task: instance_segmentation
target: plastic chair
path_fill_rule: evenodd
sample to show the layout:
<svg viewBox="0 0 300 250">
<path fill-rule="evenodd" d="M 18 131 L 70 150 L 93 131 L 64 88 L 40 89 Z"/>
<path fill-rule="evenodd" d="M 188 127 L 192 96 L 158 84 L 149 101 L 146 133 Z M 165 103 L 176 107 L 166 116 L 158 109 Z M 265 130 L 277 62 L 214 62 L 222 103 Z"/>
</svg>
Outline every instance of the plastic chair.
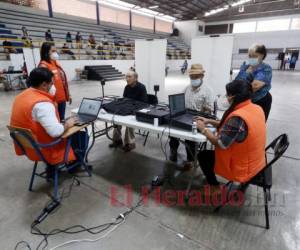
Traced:
<svg viewBox="0 0 300 250">
<path fill-rule="evenodd" d="M 22 153 L 28 157 L 26 150 L 27 149 L 35 150 L 34 151 L 38 156 L 40 160 L 34 162 L 34 164 L 29 186 L 29 191 L 33 191 L 32 188 L 35 176 L 38 176 L 45 179 L 49 180 L 46 175 L 46 171 L 41 173 L 37 173 L 37 166 L 39 161 L 43 162 L 48 166 L 54 167 L 54 187 L 53 196 L 54 200 L 59 201 L 58 192 L 58 179 L 59 171 L 67 166 L 67 161 L 69 153 L 71 146 L 71 139 L 67 139 L 67 143 L 63 162 L 60 163 L 53 166 L 53 165 L 49 164 L 43 155 L 41 149 L 49 148 L 54 146 L 60 143 L 64 139 L 59 138 L 50 143 L 46 144 L 41 144 L 37 142 L 35 137 L 31 131 L 32 130 L 11 126 L 7 126 L 8 129 L 13 140 L 20 149 L 21 149 Z M 68 171 L 75 167 L 81 164 L 84 166 L 86 171 L 88 172 L 89 176 L 91 176 L 91 174 L 88 166 L 84 164 L 83 159 L 79 159 L 72 165 L 68 165 Z"/>
<path fill-rule="evenodd" d="M 245 193 L 249 185 L 254 185 L 263 188 L 264 196 L 265 217 L 266 221 L 266 229 L 270 229 L 269 220 L 269 216 L 268 203 L 271 199 L 270 191 L 272 186 L 272 166 L 277 160 L 281 158 L 288 148 L 289 146 L 289 140 L 287 134 L 282 134 L 269 144 L 265 150 L 267 154 L 270 149 L 272 149 L 273 157 L 268 163 L 267 156 L 266 157 L 267 165 L 255 176 L 252 179 L 245 183 L 243 183 L 239 186 L 238 190 Z M 220 210 L 223 206 L 227 204 L 230 198 L 228 197 L 233 186 L 233 182 L 229 181 L 226 185 L 228 188 L 227 196 L 225 202 L 219 206 L 215 210 L 216 212 Z"/>
</svg>

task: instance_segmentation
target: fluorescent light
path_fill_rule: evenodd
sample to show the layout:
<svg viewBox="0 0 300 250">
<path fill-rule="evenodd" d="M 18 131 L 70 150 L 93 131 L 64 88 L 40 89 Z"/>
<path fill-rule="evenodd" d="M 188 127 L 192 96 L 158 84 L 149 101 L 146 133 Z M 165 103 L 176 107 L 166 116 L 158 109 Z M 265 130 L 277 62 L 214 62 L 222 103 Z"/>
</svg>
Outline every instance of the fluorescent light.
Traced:
<svg viewBox="0 0 300 250">
<path fill-rule="evenodd" d="M 204 16 L 208 16 L 213 15 L 220 12 L 227 10 L 229 7 L 229 5 L 225 5 L 225 6 L 220 8 L 211 10 L 207 12 L 205 12 Z M 231 7 L 235 7 L 240 5 L 253 1 L 251 0 L 240 0 L 231 4 L 230 5 Z"/>
<path fill-rule="evenodd" d="M 127 3 L 120 0 L 90 0 L 93 1 L 97 1 L 101 4 L 103 5 L 112 7 L 118 9 L 127 10 L 129 11 L 130 10 L 134 13 L 150 17 L 155 17 L 162 20 L 172 22 L 177 19 L 175 17 L 169 16 L 162 13 L 151 10 L 159 7 L 158 5 L 151 6 L 148 8 L 143 8 L 139 6 L 132 4 Z"/>
<path fill-rule="evenodd" d="M 253 1 L 251 0 L 240 0 L 236 2 L 231 4 L 232 8 L 233 7 L 243 4 Z"/>
<path fill-rule="evenodd" d="M 229 5 L 224 5 L 226 6 L 216 9 L 210 10 L 209 12 L 205 12 L 204 16 L 209 16 L 226 10 L 229 8 Z"/>
<path fill-rule="evenodd" d="M 159 7 L 158 5 L 153 5 L 155 6 L 150 6 L 149 9 L 155 9 Z"/>
</svg>

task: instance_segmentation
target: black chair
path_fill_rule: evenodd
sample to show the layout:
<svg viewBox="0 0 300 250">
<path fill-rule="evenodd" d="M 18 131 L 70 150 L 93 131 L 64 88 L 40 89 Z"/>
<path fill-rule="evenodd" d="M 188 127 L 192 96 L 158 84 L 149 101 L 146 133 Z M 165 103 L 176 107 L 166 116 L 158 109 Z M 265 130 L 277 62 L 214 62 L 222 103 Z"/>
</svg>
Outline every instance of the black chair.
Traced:
<svg viewBox="0 0 300 250">
<path fill-rule="evenodd" d="M 272 166 L 277 160 L 283 156 L 289 146 L 289 140 L 287 134 L 282 134 L 273 141 L 266 149 L 266 158 L 267 164 L 259 173 L 246 183 L 242 183 L 237 189 L 245 193 L 249 185 L 254 185 L 263 188 L 264 196 L 265 215 L 266 223 L 266 229 L 270 229 L 269 220 L 269 216 L 268 203 L 271 199 L 270 191 L 272 186 Z M 227 197 L 224 203 L 216 208 L 215 212 L 219 211 L 221 208 L 229 202 L 229 195 L 232 190 L 233 186 L 233 182 L 231 181 L 226 184 L 228 188 Z M 267 153 L 273 153 L 273 158 L 268 162 Z M 268 152 L 271 148 L 273 152 Z"/>
</svg>

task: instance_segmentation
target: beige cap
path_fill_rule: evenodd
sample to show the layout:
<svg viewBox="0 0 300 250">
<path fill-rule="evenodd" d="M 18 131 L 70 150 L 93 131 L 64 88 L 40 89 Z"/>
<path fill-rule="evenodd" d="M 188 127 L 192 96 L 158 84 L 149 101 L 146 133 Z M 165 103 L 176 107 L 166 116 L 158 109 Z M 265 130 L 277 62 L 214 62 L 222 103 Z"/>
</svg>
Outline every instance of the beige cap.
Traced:
<svg viewBox="0 0 300 250">
<path fill-rule="evenodd" d="M 193 64 L 192 63 L 191 68 L 189 71 L 189 75 L 203 75 L 205 72 L 205 70 L 204 70 L 202 65 L 200 64 Z"/>
</svg>

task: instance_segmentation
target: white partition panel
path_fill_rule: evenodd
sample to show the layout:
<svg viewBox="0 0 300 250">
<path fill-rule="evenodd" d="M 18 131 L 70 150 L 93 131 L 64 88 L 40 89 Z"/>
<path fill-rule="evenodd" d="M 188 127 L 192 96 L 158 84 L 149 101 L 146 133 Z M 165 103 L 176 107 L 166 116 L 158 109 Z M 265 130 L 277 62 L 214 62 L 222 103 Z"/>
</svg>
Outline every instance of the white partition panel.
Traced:
<svg viewBox="0 0 300 250">
<path fill-rule="evenodd" d="M 14 67 L 14 70 L 21 70 L 24 64 L 24 61 L 23 54 L 10 54 L 11 65 Z"/>
<path fill-rule="evenodd" d="M 34 63 L 36 67 L 38 67 L 40 60 L 40 49 L 39 48 L 35 48 L 33 49 Z"/>
<path fill-rule="evenodd" d="M 28 73 L 29 73 L 36 67 L 35 60 L 33 52 L 33 50 L 29 48 L 23 48 L 24 59 L 25 59 L 26 64 Z"/>
<path fill-rule="evenodd" d="M 139 81 L 143 83 L 146 87 L 149 94 L 154 94 L 154 85 L 160 85 L 159 97 L 163 97 L 164 93 L 165 85 L 165 75 L 166 59 L 167 39 L 155 39 L 150 41 L 146 40 L 135 40 L 135 65 L 136 71 L 139 75 Z"/>
<path fill-rule="evenodd" d="M 225 85 L 229 82 L 230 78 L 230 72 L 232 59 L 233 43 L 234 39 L 233 35 L 222 35 L 213 37 L 207 36 L 203 36 L 192 39 L 191 55 L 192 53 L 192 63 L 201 63 L 206 71 L 206 74 L 204 79 L 207 84 L 211 86 L 216 94 L 225 94 Z"/>
</svg>

